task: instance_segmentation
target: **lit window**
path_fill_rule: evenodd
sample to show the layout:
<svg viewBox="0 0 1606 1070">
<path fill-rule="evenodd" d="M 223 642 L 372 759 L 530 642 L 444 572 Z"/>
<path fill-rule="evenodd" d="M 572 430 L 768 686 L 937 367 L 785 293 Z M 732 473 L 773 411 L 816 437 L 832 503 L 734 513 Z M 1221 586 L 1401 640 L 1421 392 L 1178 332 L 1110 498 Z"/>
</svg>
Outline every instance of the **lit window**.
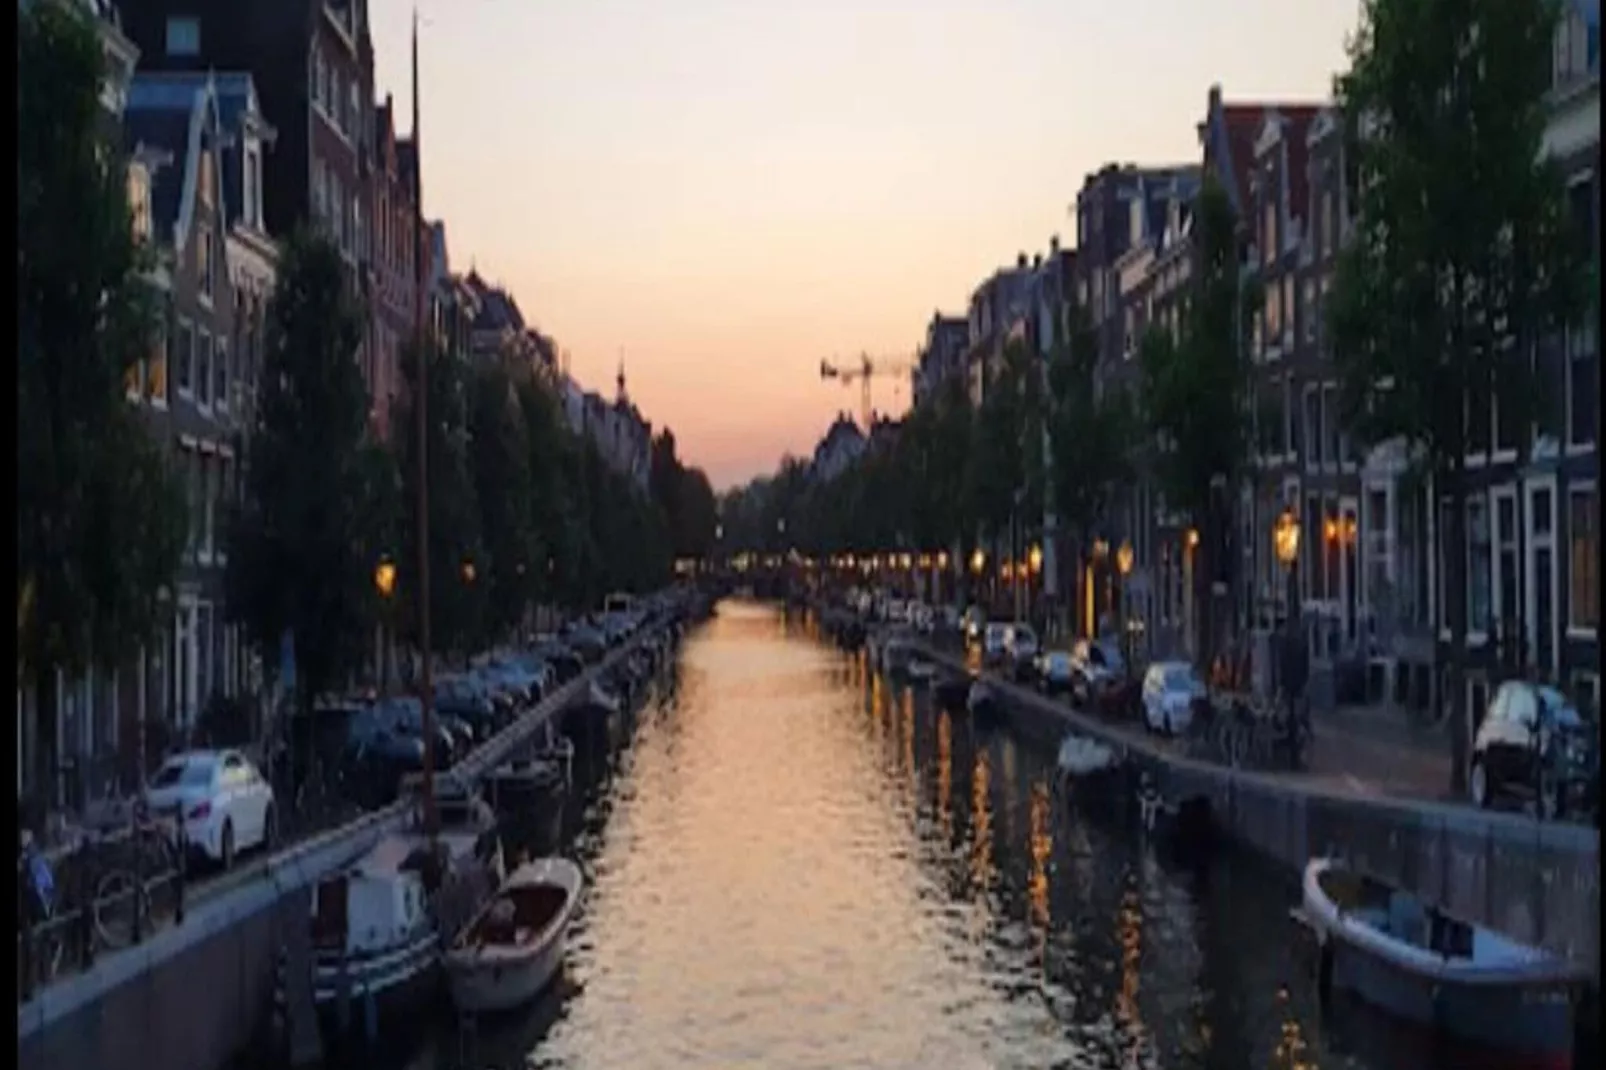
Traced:
<svg viewBox="0 0 1606 1070">
<path fill-rule="evenodd" d="M 1570 554 L 1568 628 L 1576 630 L 1594 630 L 1598 627 L 1599 607 L 1600 553 L 1596 489 L 1589 487 L 1569 490 L 1568 531 Z"/>
</svg>

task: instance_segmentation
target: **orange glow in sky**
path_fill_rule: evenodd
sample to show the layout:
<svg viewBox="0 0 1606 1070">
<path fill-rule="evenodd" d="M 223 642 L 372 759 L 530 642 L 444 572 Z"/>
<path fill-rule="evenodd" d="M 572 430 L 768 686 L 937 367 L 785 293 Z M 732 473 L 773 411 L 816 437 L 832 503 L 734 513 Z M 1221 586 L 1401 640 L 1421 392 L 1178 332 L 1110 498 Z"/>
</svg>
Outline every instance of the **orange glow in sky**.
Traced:
<svg viewBox="0 0 1606 1070">
<path fill-rule="evenodd" d="M 1214 81 L 1231 101 L 1325 98 L 1357 15 L 1356 0 L 1145 0 L 1140 4 L 1057 0 L 637 0 L 420 0 L 425 212 L 445 220 L 453 266 L 506 286 L 529 318 L 572 353 L 571 371 L 588 386 L 610 388 L 622 351 L 632 396 L 655 425 L 673 427 L 682 456 L 705 467 L 720 488 L 773 468 L 783 452 L 807 453 L 839 409 L 858 410 L 859 391 L 818 377 L 822 357 L 914 354 L 933 311 L 961 313 L 975 284 L 1020 253 L 1042 252 L 1053 234 L 1074 245 L 1070 207 L 1085 175 L 1110 160 L 1162 164 L 1199 158 L 1195 129 Z M 410 113 L 410 9 L 404 2 L 371 4 L 380 94 L 393 93 L 402 123 Z M 877 380 L 876 407 L 899 410 L 909 402 L 906 381 Z"/>
</svg>

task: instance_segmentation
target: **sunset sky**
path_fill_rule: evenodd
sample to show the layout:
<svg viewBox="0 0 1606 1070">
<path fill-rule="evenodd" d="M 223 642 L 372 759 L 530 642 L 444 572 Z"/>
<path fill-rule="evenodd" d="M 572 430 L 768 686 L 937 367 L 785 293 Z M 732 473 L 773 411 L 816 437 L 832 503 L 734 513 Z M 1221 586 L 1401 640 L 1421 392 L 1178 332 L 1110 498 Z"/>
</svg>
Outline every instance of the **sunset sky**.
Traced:
<svg viewBox="0 0 1606 1070">
<path fill-rule="evenodd" d="M 1166 163 L 1198 159 L 1195 131 L 1213 81 L 1234 101 L 1325 99 L 1357 15 L 1357 0 L 606 0 L 420 0 L 425 213 L 445 220 L 454 269 L 476 269 L 514 294 L 526 316 L 572 353 L 571 371 L 589 387 L 610 386 L 623 351 L 631 394 L 655 425 L 673 427 L 683 457 L 706 468 L 719 488 L 771 469 L 784 452 L 807 453 L 837 411 L 858 406 L 858 390 L 818 379 L 820 359 L 855 354 L 911 356 L 933 311 L 961 312 L 974 285 L 1021 252 L 1043 251 L 1054 233 L 1072 245 L 1075 227 L 1067 212 L 1086 174 L 1108 161 Z M 410 114 L 410 8 L 405 0 L 371 2 L 380 93 L 393 92 L 400 117 Z M 877 380 L 876 407 L 901 410 L 909 400 L 906 380 Z"/>
</svg>

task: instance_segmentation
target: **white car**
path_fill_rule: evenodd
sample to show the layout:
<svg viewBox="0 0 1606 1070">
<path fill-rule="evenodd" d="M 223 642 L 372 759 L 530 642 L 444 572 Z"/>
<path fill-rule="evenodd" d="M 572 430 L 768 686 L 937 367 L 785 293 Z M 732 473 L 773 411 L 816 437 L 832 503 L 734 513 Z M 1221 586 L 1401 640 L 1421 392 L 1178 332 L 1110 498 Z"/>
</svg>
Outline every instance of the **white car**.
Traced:
<svg viewBox="0 0 1606 1070">
<path fill-rule="evenodd" d="M 1069 692 L 1072 684 L 1072 662 L 1069 652 L 1061 650 L 1042 651 L 1035 660 L 1037 680 L 1039 687 L 1047 694 L 1059 694 Z"/>
<path fill-rule="evenodd" d="M 232 865 L 239 850 L 271 844 L 277 828 L 273 789 L 249 760 L 235 750 L 185 752 L 169 757 L 154 776 L 145 797 L 154 816 L 165 816 L 180 808 L 184 839 L 192 849 L 227 868 Z"/>
<path fill-rule="evenodd" d="M 1196 704 L 1206 698 L 1207 691 L 1190 663 L 1180 661 L 1152 663 L 1145 673 L 1141 695 L 1145 725 L 1150 730 L 1167 735 L 1186 734 L 1190 728 Z"/>
<path fill-rule="evenodd" d="M 1005 635 L 1005 653 L 1015 674 L 1019 675 L 1029 670 L 1039 650 L 1038 638 L 1032 628 L 1026 624 L 1017 622 L 1008 626 Z"/>
</svg>

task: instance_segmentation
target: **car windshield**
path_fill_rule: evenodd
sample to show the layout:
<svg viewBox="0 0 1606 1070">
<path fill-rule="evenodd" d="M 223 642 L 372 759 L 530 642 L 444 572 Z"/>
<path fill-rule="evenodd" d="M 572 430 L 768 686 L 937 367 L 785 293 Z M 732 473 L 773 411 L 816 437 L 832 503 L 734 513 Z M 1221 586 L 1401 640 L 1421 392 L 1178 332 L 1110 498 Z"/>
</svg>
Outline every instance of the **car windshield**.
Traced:
<svg viewBox="0 0 1606 1070">
<path fill-rule="evenodd" d="M 184 787 L 198 787 L 210 785 L 216 767 L 214 762 L 208 759 L 202 760 L 192 759 L 170 761 L 159 770 L 152 782 L 152 786 L 159 789 L 177 786 Z"/>
<path fill-rule="evenodd" d="M 1197 678 L 1191 666 L 1177 665 L 1167 667 L 1164 671 L 1164 683 L 1167 690 L 1180 692 L 1193 690 L 1197 683 Z"/>
</svg>

